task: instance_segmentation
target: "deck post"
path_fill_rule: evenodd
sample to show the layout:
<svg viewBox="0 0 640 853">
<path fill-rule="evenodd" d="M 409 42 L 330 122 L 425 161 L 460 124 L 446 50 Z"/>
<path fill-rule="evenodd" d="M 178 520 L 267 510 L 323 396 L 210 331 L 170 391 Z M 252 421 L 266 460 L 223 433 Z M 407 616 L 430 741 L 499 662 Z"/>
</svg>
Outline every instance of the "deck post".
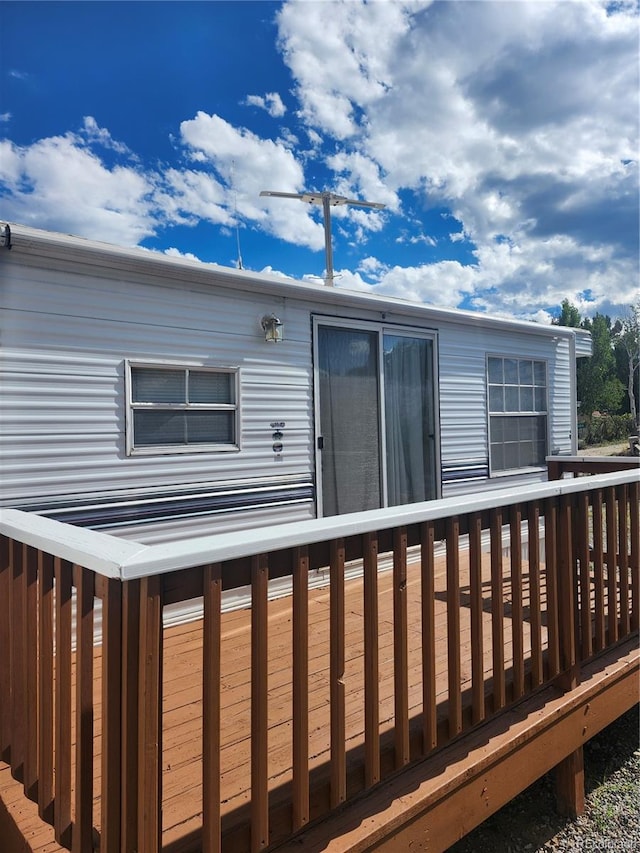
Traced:
<svg viewBox="0 0 640 853">
<path fill-rule="evenodd" d="M 584 813 L 585 803 L 583 747 L 581 746 L 557 765 L 555 769 L 556 785 L 556 806 L 559 814 L 574 818 Z"/>
</svg>

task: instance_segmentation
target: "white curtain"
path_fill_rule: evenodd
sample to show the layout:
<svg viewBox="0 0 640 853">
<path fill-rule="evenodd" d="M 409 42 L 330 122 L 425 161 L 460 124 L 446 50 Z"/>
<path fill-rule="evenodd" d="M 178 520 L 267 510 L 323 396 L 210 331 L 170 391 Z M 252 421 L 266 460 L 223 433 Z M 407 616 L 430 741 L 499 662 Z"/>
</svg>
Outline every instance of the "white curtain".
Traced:
<svg viewBox="0 0 640 853">
<path fill-rule="evenodd" d="M 433 398 L 433 345 L 431 340 L 398 335 L 384 334 L 385 416 L 388 505 L 400 505 L 435 498 L 435 424 Z"/>
</svg>

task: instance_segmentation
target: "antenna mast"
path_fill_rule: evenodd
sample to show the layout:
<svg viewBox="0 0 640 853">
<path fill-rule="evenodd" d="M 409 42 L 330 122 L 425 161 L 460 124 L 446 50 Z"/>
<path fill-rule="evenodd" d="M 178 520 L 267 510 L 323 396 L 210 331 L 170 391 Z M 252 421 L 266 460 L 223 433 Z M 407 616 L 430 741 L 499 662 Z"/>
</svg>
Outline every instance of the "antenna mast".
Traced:
<svg viewBox="0 0 640 853">
<path fill-rule="evenodd" d="M 311 204 L 322 205 L 323 211 L 325 242 L 326 272 L 324 281 L 326 286 L 334 286 L 333 258 L 331 232 L 331 220 L 330 207 L 347 204 L 357 206 L 380 210 L 385 208 L 385 204 L 351 199 L 326 191 L 319 193 L 303 193 L 297 194 L 273 191 L 261 191 L 260 196 L 296 199 Z"/>
</svg>

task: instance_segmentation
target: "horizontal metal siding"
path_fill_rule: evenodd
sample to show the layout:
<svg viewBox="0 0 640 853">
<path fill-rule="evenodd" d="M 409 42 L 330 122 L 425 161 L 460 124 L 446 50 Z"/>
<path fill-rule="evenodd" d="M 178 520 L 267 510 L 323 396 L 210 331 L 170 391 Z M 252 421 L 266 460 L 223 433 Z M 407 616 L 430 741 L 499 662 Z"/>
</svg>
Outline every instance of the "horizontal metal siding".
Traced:
<svg viewBox="0 0 640 853">
<path fill-rule="evenodd" d="M 548 363 L 549 452 L 569 453 L 571 448 L 570 427 L 571 422 L 570 351 L 569 341 L 533 333 L 525 335 L 511 331 L 482 330 L 452 325 L 440 329 L 439 344 L 441 447 L 443 474 L 443 497 L 468 494 L 478 490 L 497 489 L 511 484 L 539 482 L 546 479 L 546 471 L 488 477 L 478 475 L 483 464 L 488 465 L 488 432 L 486 390 L 486 355 L 491 354 L 544 360 Z M 477 476 L 466 477 L 464 471 L 470 467 Z"/>
<path fill-rule="evenodd" d="M 311 349 L 308 311 L 278 299 L 259 302 L 244 294 L 214 293 L 202 287 L 180 291 L 150 282 L 139 284 L 10 265 L 3 268 L 2 363 L 3 405 L 3 505 L 11 505 L 36 496 L 53 496 L 180 484 L 253 480 L 259 477 L 284 479 L 311 475 Z M 140 361 L 160 361 L 240 368 L 241 451 L 126 457 L 125 446 L 125 358 Z M 285 341 L 277 346 L 266 343 L 258 321 L 262 314 L 277 311 L 285 323 Z M 282 454 L 273 453 L 272 421 L 285 421 Z"/>
</svg>

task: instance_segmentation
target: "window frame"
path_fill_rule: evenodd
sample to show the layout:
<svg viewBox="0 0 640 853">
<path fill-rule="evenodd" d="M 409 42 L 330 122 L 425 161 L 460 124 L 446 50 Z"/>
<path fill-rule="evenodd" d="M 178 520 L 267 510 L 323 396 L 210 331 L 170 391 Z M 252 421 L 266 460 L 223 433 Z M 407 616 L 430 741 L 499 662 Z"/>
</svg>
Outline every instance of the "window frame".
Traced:
<svg viewBox="0 0 640 853">
<path fill-rule="evenodd" d="M 521 423 L 523 419 L 536 419 L 544 417 L 545 421 L 544 431 L 545 447 L 545 458 L 548 453 L 550 440 L 549 397 L 549 360 L 540 357 L 488 352 L 485 359 L 486 397 L 487 425 L 487 437 L 489 472 L 491 478 L 505 477 L 525 473 L 545 470 L 546 463 L 506 468 L 495 468 L 493 458 L 492 445 L 499 442 L 492 442 L 492 419 L 496 417 L 518 419 Z M 533 408 L 529 410 L 523 410 L 519 407 L 517 411 L 507 411 L 505 406 L 502 411 L 496 411 L 491 408 L 491 387 L 496 387 L 499 383 L 503 388 L 514 387 L 514 383 L 507 383 L 503 374 L 502 383 L 490 382 L 490 359 L 501 359 L 504 365 L 505 360 L 518 362 L 518 374 L 520 374 L 520 362 L 532 362 L 533 377 L 531 386 L 522 384 L 519 379 L 517 387 L 533 387 Z M 545 375 L 544 390 L 544 410 L 535 409 L 535 389 L 542 386 L 535 384 L 536 363 L 544 366 Z M 506 442 L 502 441 L 500 445 L 504 446 Z M 518 447 L 523 443 L 519 440 Z"/>
<path fill-rule="evenodd" d="M 173 455 L 201 453 L 236 452 L 240 451 L 240 368 L 230 366 L 208 366 L 197 363 L 192 363 L 165 361 L 147 361 L 125 360 L 126 411 L 126 456 Z M 137 411 L 198 411 L 211 412 L 222 411 L 233 412 L 233 427 L 234 441 L 229 443 L 214 442 L 208 443 L 140 445 L 136 446 L 135 441 L 134 414 Z M 234 403 L 203 403 L 133 402 L 133 375 L 136 369 L 174 371 L 188 376 L 189 371 L 217 373 L 222 373 L 231 377 Z"/>
</svg>

